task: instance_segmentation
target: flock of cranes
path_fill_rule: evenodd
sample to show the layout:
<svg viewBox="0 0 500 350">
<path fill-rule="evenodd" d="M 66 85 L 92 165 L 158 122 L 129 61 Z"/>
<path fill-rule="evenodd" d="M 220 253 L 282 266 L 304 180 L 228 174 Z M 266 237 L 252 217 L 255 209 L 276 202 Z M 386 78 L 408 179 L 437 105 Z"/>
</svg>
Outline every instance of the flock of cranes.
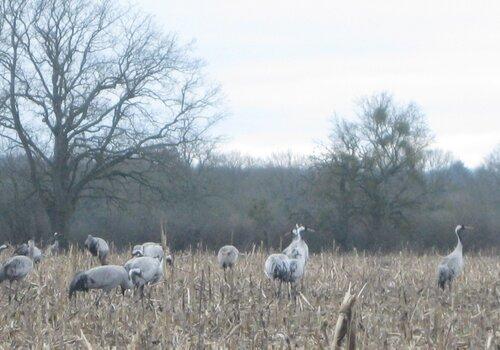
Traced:
<svg viewBox="0 0 500 350">
<path fill-rule="evenodd" d="M 107 259 L 109 252 L 109 246 L 104 239 L 88 235 L 84 245 L 91 255 L 97 257 L 101 265 L 85 271 L 78 272 L 73 278 L 69 287 L 69 295 L 70 299 L 78 292 L 86 292 L 92 289 L 98 289 L 102 292 L 95 302 L 98 304 L 103 295 L 119 287 L 124 295 L 127 289 L 137 288 L 140 292 L 141 298 L 144 297 L 144 288 L 148 285 L 153 285 L 164 279 L 164 263 L 172 264 L 173 260 L 171 255 L 166 256 L 161 245 L 153 242 L 149 242 L 134 246 L 132 250 L 132 258 L 123 265 L 107 265 Z M 311 228 L 297 224 L 289 233 L 294 237 L 289 246 L 280 253 L 275 253 L 268 256 L 264 265 L 264 273 L 270 280 L 275 281 L 280 285 L 276 294 L 280 294 L 282 283 L 288 283 L 293 289 L 304 276 L 309 258 L 309 248 L 301 236 L 307 232 L 315 232 Z M 9 258 L 0 265 L 0 283 L 8 279 L 12 288 L 12 282 L 18 282 L 15 291 L 16 295 L 20 283 L 34 268 L 35 264 L 40 263 L 43 257 L 41 250 L 36 247 L 32 239 L 28 243 L 22 244 L 14 250 L 14 256 Z M 459 224 L 454 231 L 457 237 L 457 245 L 453 252 L 443 258 L 438 267 L 438 286 L 444 290 L 447 284 L 451 290 L 452 281 L 462 272 L 464 264 L 462 248 L 462 235 L 464 231 L 472 228 Z M 217 255 L 217 260 L 224 273 L 235 266 L 241 253 L 232 245 L 222 246 Z M 54 242 L 47 248 L 47 254 L 54 255 L 59 253 L 60 249 L 57 232 L 53 238 Z M 9 247 L 5 244 L 0 247 L 0 252 Z M 9 301 L 12 299 L 9 293 Z"/>
</svg>

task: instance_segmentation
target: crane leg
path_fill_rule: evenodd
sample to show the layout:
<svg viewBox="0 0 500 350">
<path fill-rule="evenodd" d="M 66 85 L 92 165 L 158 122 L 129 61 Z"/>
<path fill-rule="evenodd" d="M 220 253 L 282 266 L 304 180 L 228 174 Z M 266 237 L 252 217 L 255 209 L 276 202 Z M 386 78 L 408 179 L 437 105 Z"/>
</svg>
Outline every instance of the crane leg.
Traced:
<svg viewBox="0 0 500 350">
<path fill-rule="evenodd" d="M 18 301 L 18 292 L 20 284 L 20 283 L 19 279 L 15 284 L 14 293 L 14 300 L 17 301 Z"/>
<path fill-rule="evenodd" d="M 11 303 L 12 297 L 12 282 L 13 281 L 9 280 L 9 304 Z"/>
<path fill-rule="evenodd" d="M 101 293 L 96 299 L 95 304 L 96 307 L 99 307 L 100 300 L 101 300 L 105 292 L 103 289 Z"/>
</svg>

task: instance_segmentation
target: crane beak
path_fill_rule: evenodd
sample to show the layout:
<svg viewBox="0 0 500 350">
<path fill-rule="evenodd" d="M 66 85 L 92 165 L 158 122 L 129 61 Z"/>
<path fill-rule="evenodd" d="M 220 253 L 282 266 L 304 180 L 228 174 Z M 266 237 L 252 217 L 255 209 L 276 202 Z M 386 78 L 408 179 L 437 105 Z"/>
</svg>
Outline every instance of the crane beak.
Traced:
<svg viewBox="0 0 500 350">
<path fill-rule="evenodd" d="M 469 230 L 473 230 L 475 228 L 471 226 L 464 226 L 465 229 Z"/>
</svg>

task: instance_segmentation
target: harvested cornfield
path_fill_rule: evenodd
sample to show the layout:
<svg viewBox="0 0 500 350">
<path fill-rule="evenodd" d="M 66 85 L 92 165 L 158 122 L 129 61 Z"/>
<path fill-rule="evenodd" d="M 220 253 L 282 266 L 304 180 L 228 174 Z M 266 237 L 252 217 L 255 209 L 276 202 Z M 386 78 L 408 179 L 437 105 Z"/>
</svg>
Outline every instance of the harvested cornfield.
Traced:
<svg viewBox="0 0 500 350">
<path fill-rule="evenodd" d="M 464 274 L 457 280 L 451 293 L 439 290 L 436 285 L 435 270 L 439 260 L 437 255 L 416 255 L 405 252 L 387 255 L 378 255 L 323 253 L 310 256 L 305 279 L 296 297 L 290 297 L 285 289 L 277 298 L 275 286 L 262 274 L 266 253 L 256 251 L 240 258 L 235 268 L 224 275 L 213 252 L 187 252 L 175 254 L 175 268 L 168 267 L 165 281 L 153 287 L 151 299 L 142 301 L 129 290 L 123 298 L 119 291 L 103 298 L 97 308 L 94 302 L 100 291 L 79 295 L 73 300 L 68 300 L 68 286 L 74 273 L 98 264 L 89 255 L 75 249 L 64 255 L 46 258 L 22 284 L 16 300 L 8 301 L 9 283 L 2 284 L 0 304 L 0 348 L 99 348 L 112 347 L 137 349 L 152 348 L 333 348 L 334 331 L 340 305 L 349 285 L 356 291 L 367 285 L 354 306 L 354 321 L 357 349 L 394 349 L 413 348 L 432 349 L 483 348 L 498 349 L 500 342 L 500 258 L 496 256 L 467 255 Z M 125 253 L 110 255 L 110 264 L 123 264 L 129 257 Z M 2 261 L 8 255 L 4 251 Z"/>
</svg>

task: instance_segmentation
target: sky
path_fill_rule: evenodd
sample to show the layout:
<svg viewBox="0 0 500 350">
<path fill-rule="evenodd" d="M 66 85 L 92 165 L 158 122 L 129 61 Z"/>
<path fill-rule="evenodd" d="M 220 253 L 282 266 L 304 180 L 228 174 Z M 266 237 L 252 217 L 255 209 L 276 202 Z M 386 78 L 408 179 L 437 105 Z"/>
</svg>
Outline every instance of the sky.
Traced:
<svg viewBox="0 0 500 350">
<path fill-rule="evenodd" d="M 181 42 L 194 41 L 194 54 L 206 61 L 205 73 L 211 81 L 220 84 L 224 97 L 223 109 L 229 114 L 213 131 L 226 137 L 221 149 L 261 157 L 288 151 L 304 155 L 317 151 L 320 144 L 327 141 L 333 115 L 349 119 L 355 118 L 356 101 L 361 97 L 389 91 L 399 103 L 416 102 L 425 114 L 434 136 L 434 147 L 448 151 L 471 167 L 479 165 L 500 141 L 500 1 L 364 1 L 198 0 L 143 0 L 136 3 L 138 7 L 154 16 L 157 22 L 165 31 L 176 33 Z"/>
</svg>

